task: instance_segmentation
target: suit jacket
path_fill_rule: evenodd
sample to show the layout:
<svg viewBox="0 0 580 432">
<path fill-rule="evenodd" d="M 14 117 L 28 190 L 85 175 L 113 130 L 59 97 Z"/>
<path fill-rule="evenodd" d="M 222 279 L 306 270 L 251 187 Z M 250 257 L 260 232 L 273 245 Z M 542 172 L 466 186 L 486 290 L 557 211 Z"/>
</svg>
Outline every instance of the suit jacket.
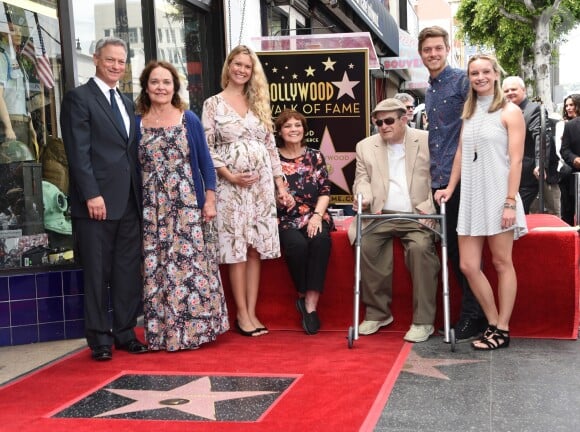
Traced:
<svg viewBox="0 0 580 432">
<path fill-rule="evenodd" d="M 87 83 L 68 92 L 63 99 L 60 119 L 63 138 L 69 166 L 71 211 L 73 217 L 88 218 L 86 200 L 102 195 L 105 201 L 108 220 L 117 220 L 122 217 L 130 197 L 131 185 L 139 212 L 141 208 L 140 177 L 138 170 L 136 132 L 135 128 L 134 103 L 122 94 L 122 99 L 130 118 L 129 137 L 115 120 L 110 103 L 92 78 Z"/>
<path fill-rule="evenodd" d="M 526 98 L 519 105 L 523 112 L 526 128 L 526 132 L 524 146 L 524 154 L 522 164 L 522 170 L 520 186 L 531 187 L 539 187 L 538 180 L 533 173 L 536 166 L 539 166 L 541 123 L 541 105 L 537 103 L 533 102 Z M 546 144 L 550 145 L 548 139 Z M 547 148 L 547 155 L 549 150 Z"/>
<path fill-rule="evenodd" d="M 573 162 L 575 158 L 580 156 L 580 116 L 565 123 L 563 133 L 560 153 L 565 162 L 571 167 L 573 172 L 579 172 L 580 170 L 573 167 Z"/>
<path fill-rule="evenodd" d="M 356 147 L 356 170 L 353 188 L 353 194 L 362 193 L 363 199 L 370 201 L 370 214 L 380 214 L 388 198 L 389 172 L 387 144 L 383 142 L 380 134 L 375 134 L 359 142 Z M 411 203 L 416 214 L 422 213 L 431 214 L 436 212 L 432 196 L 430 166 L 430 160 L 428 144 L 428 132 L 407 127 L 404 145 L 405 149 L 406 176 Z M 356 220 L 352 221 L 348 233 L 350 241 L 354 241 L 356 234 Z M 372 221 L 363 221 L 363 228 L 367 225 Z"/>
</svg>

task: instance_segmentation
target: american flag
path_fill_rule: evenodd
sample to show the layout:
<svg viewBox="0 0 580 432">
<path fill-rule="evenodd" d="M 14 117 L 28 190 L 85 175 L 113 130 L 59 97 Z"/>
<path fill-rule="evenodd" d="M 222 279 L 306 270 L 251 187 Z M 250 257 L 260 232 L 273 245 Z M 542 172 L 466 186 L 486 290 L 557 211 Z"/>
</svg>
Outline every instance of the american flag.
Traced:
<svg viewBox="0 0 580 432">
<path fill-rule="evenodd" d="M 54 78 L 49 60 L 47 56 L 41 38 L 40 40 L 42 52 L 42 55 L 37 55 L 35 46 L 32 37 L 29 37 L 22 49 L 21 53 L 31 61 L 35 67 L 38 78 L 45 87 L 50 89 L 54 87 Z"/>
</svg>

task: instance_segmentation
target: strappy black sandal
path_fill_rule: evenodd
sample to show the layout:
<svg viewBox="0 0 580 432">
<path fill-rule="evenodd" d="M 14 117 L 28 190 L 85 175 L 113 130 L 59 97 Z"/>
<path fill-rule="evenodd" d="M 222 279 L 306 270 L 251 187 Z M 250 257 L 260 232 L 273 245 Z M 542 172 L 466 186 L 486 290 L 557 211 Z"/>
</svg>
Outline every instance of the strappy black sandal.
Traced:
<svg viewBox="0 0 580 432">
<path fill-rule="evenodd" d="M 476 350 L 493 350 L 501 348 L 508 348 L 510 341 L 509 331 L 499 329 L 492 326 L 489 326 L 483 334 L 487 334 L 491 332 L 487 337 L 483 337 L 479 340 L 472 343 L 472 347 Z"/>
<path fill-rule="evenodd" d="M 488 326 L 484 331 L 479 339 L 479 341 L 482 341 L 489 338 L 497 329 L 497 327 L 493 325 L 488 325 Z"/>
</svg>

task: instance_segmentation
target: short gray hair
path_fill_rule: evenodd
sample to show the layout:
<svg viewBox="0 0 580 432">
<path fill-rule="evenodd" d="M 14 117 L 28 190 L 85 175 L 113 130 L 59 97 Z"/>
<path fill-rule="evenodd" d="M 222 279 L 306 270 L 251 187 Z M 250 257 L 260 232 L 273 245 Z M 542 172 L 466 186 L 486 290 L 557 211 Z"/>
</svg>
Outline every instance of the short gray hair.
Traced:
<svg viewBox="0 0 580 432">
<path fill-rule="evenodd" d="M 415 101 L 414 97 L 410 95 L 407 93 L 398 93 L 393 97 L 398 100 L 399 100 L 405 104 L 410 103 L 408 104 L 413 104 Z"/>
<path fill-rule="evenodd" d="M 526 86 L 524 81 L 521 77 L 517 76 L 508 76 L 503 80 L 502 87 L 506 85 L 506 84 L 515 83 L 522 89 L 526 89 Z"/>
<path fill-rule="evenodd" d="M 98 56 L 103 48 L 108 45 L 122 46 L 125 52 L 128 53 L 128 48 L 127 44 L 123 39 L 116 37 L 105 37 L 98 40 L 95 46 L 94 54 Z"/>
</svg>

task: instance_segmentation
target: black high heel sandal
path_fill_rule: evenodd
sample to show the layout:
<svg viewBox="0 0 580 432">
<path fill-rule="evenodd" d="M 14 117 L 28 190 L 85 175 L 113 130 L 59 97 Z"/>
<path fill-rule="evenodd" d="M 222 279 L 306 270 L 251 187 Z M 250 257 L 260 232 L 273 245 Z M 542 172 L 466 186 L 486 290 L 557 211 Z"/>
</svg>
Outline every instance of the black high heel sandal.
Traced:
<svg viewBox="0 0 580 432">
<path fill-rule="evenodd" d="M 472 343 L 472 347 L 476 350 L 488 351 L 489 350 L 494 350 L 502 348 L 508 348 L 510 341 L 509 331 L 499 329 L 495 327 L 492 329 L 493 326 L 489 326 L 484 333 L 489 335 L 487 337 L 483 337 L 479 340 Z"/>
<path fill-rule="evenodd" d="M 247 331 L 243 330 L 239 324 L 239 323 L 236 319 L 235 323 L 235 327 L 238 332 L 239 333 L 244 336 L 249 337 L 253 337 L 258 335 L 259 331 L 259 329 L 255 329 L 251 331 Z"/>
</svg>

